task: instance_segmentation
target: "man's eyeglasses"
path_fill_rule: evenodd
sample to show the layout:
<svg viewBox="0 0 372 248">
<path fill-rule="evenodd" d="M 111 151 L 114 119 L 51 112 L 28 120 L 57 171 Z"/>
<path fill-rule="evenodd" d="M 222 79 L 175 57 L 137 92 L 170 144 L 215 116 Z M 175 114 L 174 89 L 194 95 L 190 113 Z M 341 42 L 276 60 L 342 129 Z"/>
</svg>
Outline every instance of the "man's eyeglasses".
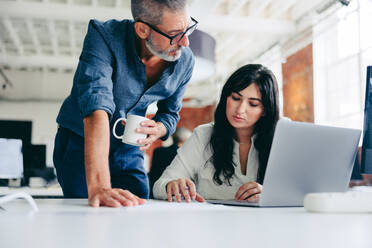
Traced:
<svg viewBox="0 0 372 248">
<path fill-rule="evenodd" d="M 181 40 L 182 40 L 185 35 L 188 36 L 196 29 L 198 22 L 192 16 L 191 19 L 194 23 L 183 32 L 181 32 L 175 35 L 171 36 L 159 30 L 159 29 L 152 25 L 146 22 L 141 20 L 137 20 L 137 22 L 139 22 L 143 23 L 147 25 L 156 32 L 164 36 L 169 39 L 170 39 L 170 45 L 174 45 L 172 44 L 177 43 Z"/>
</svg>

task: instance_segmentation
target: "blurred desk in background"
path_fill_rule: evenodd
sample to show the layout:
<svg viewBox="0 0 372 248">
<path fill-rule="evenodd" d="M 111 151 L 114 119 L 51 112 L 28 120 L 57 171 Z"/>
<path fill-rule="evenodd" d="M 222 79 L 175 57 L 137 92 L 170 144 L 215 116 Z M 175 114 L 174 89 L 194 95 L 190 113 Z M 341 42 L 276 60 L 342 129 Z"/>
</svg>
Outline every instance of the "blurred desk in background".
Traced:
<svg viewBox="0 0 372 248">
<path fill-rule="evenodd" d="M 0 187 L 0 196 L 18 192 L 24 192 L 29 194 L 34 198 L 63 198 L 63 194 L 62 190 L 59 185 L 52 185 L 54 186 L 36 188 L 24 187 Z"/>
</svg>

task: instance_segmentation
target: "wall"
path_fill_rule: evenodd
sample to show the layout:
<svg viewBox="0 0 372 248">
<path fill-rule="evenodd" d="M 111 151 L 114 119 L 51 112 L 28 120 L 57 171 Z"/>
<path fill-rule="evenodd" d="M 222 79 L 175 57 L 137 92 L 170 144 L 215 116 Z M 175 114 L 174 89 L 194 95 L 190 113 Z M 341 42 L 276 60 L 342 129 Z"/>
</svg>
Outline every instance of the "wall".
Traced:
<svg viewBox="0 0 372 248">
<path fill-rule="evenodd" d="M 286 63 L 282 64 L 283 78 L 283 115 L 297 121 L 314 122 L 314 113 L 313 90 L 313 67 L 312 44 L 310 44 L 289 57 L 288 56 Z"/>
<path fill-rule="evenodd" d="M 192 131 L 193 131 L 193 129 L 202 124 L 208 123 L 212 121 L 214 119 L 214 115 L 215 105 L 209 105 L 211 106 L 207 106 L 200 108 L 188 108 L 186 107 L 181 109 L 180 114 L 180 120 L 177 126 L 179 127 L 183 127 L 187 128 Z"/>
<path fill-rule="evenodd" d="M 8 87 L 0 90 L 0 100 L 23 101 L 27 100 L 30 101 L 63 101 L 69 94 L 72 86 L 73 76 L 73 72 L 52 71 L 45 69 L 35 70 L 34 71 L 14 70 L 4 70 L 4 72 L 11 82 L 13 87 Z"/>
<path fill-rule="evenodd" d="M 32 120 L 32 144 L 47 144 L 47 156 L 46 160 L 47 166 L 53 166 L 52 160 L 52 156 L 54 144 L 54 137 L 57 130 L 56 117 L 60 107 L 61 103 L 57 102 L 38 102 L 32 101 L 16 102 L 0 101 L 0 119 L 19 120 Z"/>
<path fill-rule="evenodd" d="M 72 84 L 73 72 L 51 71 L 46 69 L 33 70 L 35 71 L 11 70 L 4 70 L 7 76 L 12 83 L 12 87 L 0 90 L 0 119 L 21 120 L 32 120 L 32 144 L 47 144 L 47 155 L 46 160 L 47 166 L 53 166 L 52 158 L 54 143 L 54 139 L 57 129 L 56 118 L 60 107 L 64 98 L 69 94 Z"/>
</svg>

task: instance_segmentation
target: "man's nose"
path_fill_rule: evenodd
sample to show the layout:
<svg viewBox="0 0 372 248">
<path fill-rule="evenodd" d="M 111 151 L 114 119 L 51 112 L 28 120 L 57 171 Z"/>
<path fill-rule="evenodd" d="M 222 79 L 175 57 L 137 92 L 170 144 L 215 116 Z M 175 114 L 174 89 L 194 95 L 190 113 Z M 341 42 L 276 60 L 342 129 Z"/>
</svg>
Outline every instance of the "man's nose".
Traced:
<svg viewBox="0 0 372 248">
<path fill-rule="evenodd" d="M 184 35 L 180 41 L 179 40 L 178 45 L 186 47 L 190 46 L 189 45 L 189 39 L 187 35 Z"/>
</svg>

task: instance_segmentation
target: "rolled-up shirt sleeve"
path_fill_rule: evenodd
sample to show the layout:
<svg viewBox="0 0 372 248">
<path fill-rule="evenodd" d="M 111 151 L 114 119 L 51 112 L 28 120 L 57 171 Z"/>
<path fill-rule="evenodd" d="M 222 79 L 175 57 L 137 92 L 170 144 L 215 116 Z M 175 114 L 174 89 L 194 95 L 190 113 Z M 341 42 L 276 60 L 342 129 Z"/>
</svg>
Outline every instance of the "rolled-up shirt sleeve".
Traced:
<svg viewBox="0 0 372 248">
<path fill-rule="evenodd" d="M 164 100 L 158 101 L 157 105 L 158 109 L 156 114 L 154 118 L 155 121 L 159 121 L 163 123 L 167 130 L 167 134 L 160 139 L 166 140 L 169 136 L 175 132 L 176 126 L 180 118 L 179 113 L 182 107 L 182 99 L 187 87 L 187 85 L 192 75 L 194 64 L 194 58 L 192 61 L 184 79 L 178 88 L 173 95 Z"/>
<path fill-rule="evenodd" d="M 97 23 L 93 19 L 89 24 L 87 34 L 85 38 L 82 52 L 79 59 L 79 63 L 76 74 L 75 73 L 74 83 L 78 90 L 77 98 L 81 114 L 84 118 L 96 110 L 103 110 L 107 112 L 111 118 L 115 109 L 115 105 L 113 95 L 113 84 L 112 80 L 113 66 L 112 68 L 113 60 L 113 55 L 106 41 L 101 34 Z"/>
</svg>

